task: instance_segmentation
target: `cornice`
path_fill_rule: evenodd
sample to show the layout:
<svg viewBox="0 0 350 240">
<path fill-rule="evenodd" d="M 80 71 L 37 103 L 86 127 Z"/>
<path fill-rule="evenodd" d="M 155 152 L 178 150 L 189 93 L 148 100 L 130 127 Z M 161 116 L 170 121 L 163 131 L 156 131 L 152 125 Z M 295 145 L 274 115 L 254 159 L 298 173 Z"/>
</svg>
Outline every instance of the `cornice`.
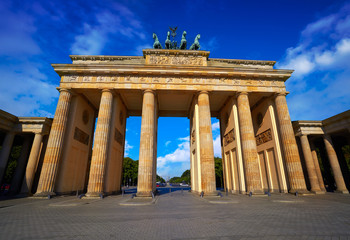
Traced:
<svg viewBox="0 0 350 240">
<path fill-rule="evenodd" d="M 137 59 L 137 60 L 141 59 L 145 59 L 141 56 L 121 56 L 103 55 L 69 55 L 72 61 L 118 61 L 133 60 Z"/>
<path fill-rule="evenodd" d="M 0 118 L 6 119 L 7 120 L 13 123 L 16 123 L 18 121 L 18 117 L 14 115 L 0 109 Z"/>
<path fill-rule="evenodd" d="M 271 66 L 271 67 L 275 65 L 276 61 L 272 61 L 258 60 L 249 60 L 231 59 L 225 59 L 213 58 L 209 58 L 208 61 L 211 62 L 219 62 L 232 64 L 245 65 L 266 65 Z"/>
<path fill-rule="evenodd" d="M 130 74 L 134 75 L 151 76 L 166 76 L 164 75 L 175 76 L 202 77 L 204 76 L 209 77 L 236 77 L 244 79 L 255 79 L 264 78 L 274 80 L 272 79 L 286 80 L 290 77 L 293 71 L 291 70 L 267 69 L 232 68 L 212 67 L 203 67 L 183 66 L 179 67 L 175 66 L 135 65 L 119 65 L 87 64 L 52 64 L 53 68 L 60 76 L 71 75 L 126 75 Z"/>
</svg>

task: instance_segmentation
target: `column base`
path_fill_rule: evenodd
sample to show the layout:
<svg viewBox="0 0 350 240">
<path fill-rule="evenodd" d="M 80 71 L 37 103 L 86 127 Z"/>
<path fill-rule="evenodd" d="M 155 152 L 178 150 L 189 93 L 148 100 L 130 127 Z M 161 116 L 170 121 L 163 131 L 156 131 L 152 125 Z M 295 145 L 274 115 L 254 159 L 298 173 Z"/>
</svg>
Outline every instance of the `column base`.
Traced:
<svg viewBox="0 0 350 240">
<path fill-rule="evenodd" d="M 207 196 L 218 196 L 218 191 L 213 191 L 215 192 L 204 192 L 204 197 Z"/>
<path fill-rule="evenodd" d="M 349 191 L 347 190 L 335 190 L 334 192 L 336 193 L 349 194 Z"/>
<path fill-rule="evenodd" d="M 318 195 L 322 194 L 321 195 L 326 193 L 323 191 L 314 191 L 316 192 L 312 191 L 311 192 Z"/>
<path fill-rule="evenodd" d="M 325 192 L 320 189 L 319 190 L 315 190 L 311 189 L 310 192 L 310 193 L 319 194 L 325 194 Z"/>
<path fill-rule="evenodd" d="M 136 197 L 152 197 L 152 192 L 154 195 L 154 192 L 150 191 L 141 191 L 143 192 L 138 192 L 136 193 Z"/>
<path fill-rule="evenodd" d="M 106 195 L 102 192 L 89 192 L 85 194 L 85 198 L 102 198 Z"/>
<path fill-rule="evenodd" d="M 55 192 L 39 192 L 41 193 L 36 193 L 32 196 L 35 198 L 50 198 L 57 195 L 56 194 Z"/>
</svg>

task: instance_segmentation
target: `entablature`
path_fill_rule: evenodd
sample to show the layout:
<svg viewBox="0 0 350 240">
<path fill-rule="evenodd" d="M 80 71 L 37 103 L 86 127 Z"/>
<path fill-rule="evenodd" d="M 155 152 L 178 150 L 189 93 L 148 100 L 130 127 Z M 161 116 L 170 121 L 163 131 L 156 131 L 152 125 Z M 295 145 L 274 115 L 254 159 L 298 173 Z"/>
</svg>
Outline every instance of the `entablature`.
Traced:
<svg viewBox="0 0 350 240">
<path fill-rule="evenodd" d="M 194 67 L 182 66 L 154 66 L 146 65 L 142 66 L 132 65 L 114 65 L 70 64 L 52 64 L 55 70 L 60 76 L 75 75 L 83 76 L 85 75 L 104 76 L 121 75 L 146 76 L 176 76 L 199 77 L 237 77 L 241 79 L 260 79 L 281 80 L 286 81 L 291 75 L 293 71 L 291 70 L 263 69 L 232 68 L 203 67 L 201 66 Z"/>
<path fill-rule="evenodd" d="M 293 124 L 294 132 L 296 136 L 305 135 L 323 135 L 324 133 L 323 124 L 322 126 L 322 121 L 293 121 L 292 124 Z"/>
</svg>

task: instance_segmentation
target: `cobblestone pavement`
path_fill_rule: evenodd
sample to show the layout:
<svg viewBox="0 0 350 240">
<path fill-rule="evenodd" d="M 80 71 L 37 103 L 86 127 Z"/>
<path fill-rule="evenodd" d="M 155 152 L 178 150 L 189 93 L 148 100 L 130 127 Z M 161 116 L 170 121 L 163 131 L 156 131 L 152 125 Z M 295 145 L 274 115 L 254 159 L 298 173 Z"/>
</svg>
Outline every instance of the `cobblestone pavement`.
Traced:
<svg viewBox="0 0 350 240">
<path fill-rule="evenodd" d="M 130 195 L 120 196 L 111 196 L 104 199 L 79 199 L 74 196 L 64 197 L 57 197 L 50 200 L 26 198 L 0 201 L 0 239 L 134 239 L 350 239 L 350 196 L 336 193 L 329 193 L 324 195 L 296 196 L 288 194 L 259 197 L 250 197 L 242 195 L 229 195 L 222 198 L 214 197 L 203 199 L 193 195 L 187 191 L 177 191 L 170 194 L 165 189 L 153 204 L 143 205 L 120 205 L 130 200 Z"/>
</svg>

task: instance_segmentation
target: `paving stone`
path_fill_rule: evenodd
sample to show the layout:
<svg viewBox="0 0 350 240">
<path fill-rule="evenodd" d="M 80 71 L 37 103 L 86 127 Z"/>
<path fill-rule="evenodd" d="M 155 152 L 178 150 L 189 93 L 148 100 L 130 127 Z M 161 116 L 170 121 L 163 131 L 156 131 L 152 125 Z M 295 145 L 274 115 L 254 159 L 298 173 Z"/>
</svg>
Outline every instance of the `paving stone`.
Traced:
<svg viewBox="0 0 350 240">
<path fill-rule="evenodd" d="M 120 205 L 120 203 L 129 201 L 130 195 L 120 196 L 112 196 L 101 199 L 78 199 L 74 196 L 66 197 L 57 197 L 50 200 L 26 198 L 0 201 L 0 228 L 2 233 L 0 239 L 270 239 L 350 239 L 350 196 L 339 194 L 329 194 L 313 196 L 274 195 L 264 198 L 255 198 L 242 195 L 231 195 L 216 199 L 208 198 L 200 198 L 186 191 L 178 191 L 171 194 L 163 194 L 158 197 L 154 204 L 142 205 Z"/>
</svg>

